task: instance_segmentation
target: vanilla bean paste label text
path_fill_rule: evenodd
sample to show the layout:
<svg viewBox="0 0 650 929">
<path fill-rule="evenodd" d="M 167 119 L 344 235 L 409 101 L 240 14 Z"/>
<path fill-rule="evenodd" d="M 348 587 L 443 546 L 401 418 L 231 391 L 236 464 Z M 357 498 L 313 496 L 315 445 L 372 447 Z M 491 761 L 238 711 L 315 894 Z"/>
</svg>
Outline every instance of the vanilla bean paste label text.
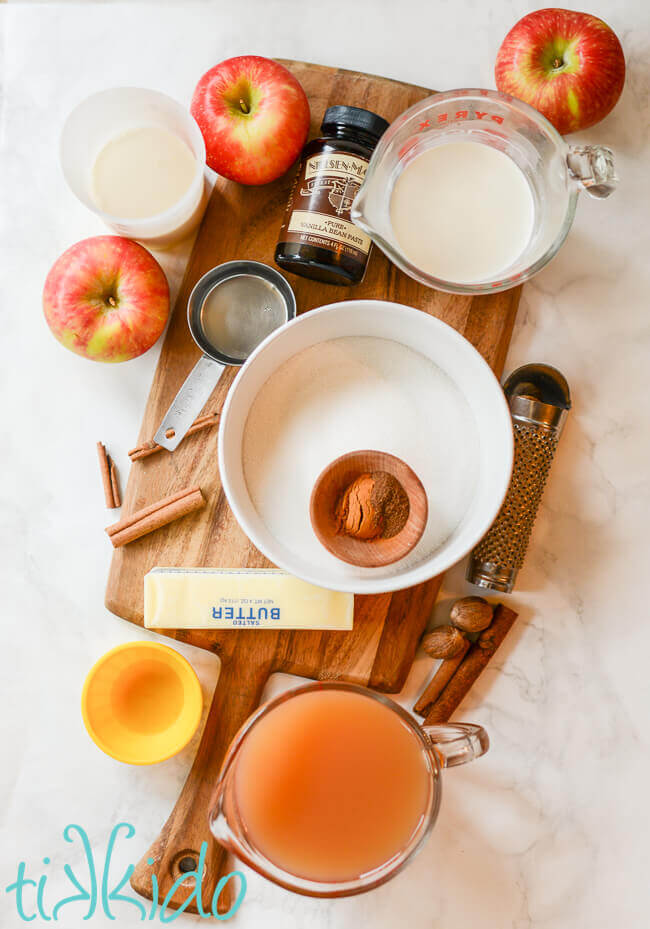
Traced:
<svg viewBox="0 0 650 929">
<path fill-rule="evenodd" d="M 369 161 L 358 156 L 343 152 L 329 152 L 310 156 L 305 161 L 295 179 L 279 241 L 310 245 L 345 253 L 358 260 L 365 261 L 371 247 L 371 239 L 350 220 L 350 210 L 352 203 L 362 184 Z"/>
</svg>

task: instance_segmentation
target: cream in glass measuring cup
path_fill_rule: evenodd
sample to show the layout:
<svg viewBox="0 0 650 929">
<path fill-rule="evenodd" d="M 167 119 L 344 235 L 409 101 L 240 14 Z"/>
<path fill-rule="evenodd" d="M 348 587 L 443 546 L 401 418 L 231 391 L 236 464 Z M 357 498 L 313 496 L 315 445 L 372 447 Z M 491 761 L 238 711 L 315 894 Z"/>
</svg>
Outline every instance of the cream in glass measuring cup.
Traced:
<svg viewBox="0 0 650 929">
<path fill-rule="evenodd" d="M 241 366 L 256 347 L 273 331 L 296 316 L 296 302 L 292 289 L 284 277 L 274 269 L 260 262 L 241 260 L 223 263 L 202 276 L 190 294 L 187 313 L 189 331 L 202 354 L 175 397 L 154 437 L 156 443 L 171 451 L 177 447 L 204 406 L 226 368 Z"/>
<path fill-rule="evenodd" d="M 472 141 L 454 141 L 435 146 L 423 152 L 407 164 L 395 182 L 390 201 L 390 220 L 397 242 L 410 262 L 435 277 L 460 283 L 469 283 L 491 278 L 512 266 L 526 248 L 533 231 L 535 211 L 533 194 L 524 174 L 510 157 L 495 147 Z"/>
<path fill-rule="evenodd" d="M 617 181 L 611 151 L 601 146 L 569 146 L 548 121 L 528 104 L 493 90 L 462 89 L 433 95 L 410 108 L 393 122 L 373 152 L 363 185 L 351 207 L 351 217 L 400 269 L 423 284 L 452 293 L 474 294 L 503 291 L 530 278 L 550 261 L 564 242 L 573 220 L 579 191 L 583 189 L 598 200 L 610 195 Z M 429 236 L 432 243 L 418 243 L 417 238 Z"/>
</svg>

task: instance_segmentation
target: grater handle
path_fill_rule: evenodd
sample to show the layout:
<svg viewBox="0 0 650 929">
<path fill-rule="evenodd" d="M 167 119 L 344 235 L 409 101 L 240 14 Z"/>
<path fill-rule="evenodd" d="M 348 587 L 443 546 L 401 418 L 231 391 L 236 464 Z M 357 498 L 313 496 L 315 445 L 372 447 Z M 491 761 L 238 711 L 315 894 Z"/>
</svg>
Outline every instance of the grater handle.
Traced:
<svg viewBox="0 0 650 929">
<path fill-rule="evenodd" d="M 529 424 L 514 422 L 515 451 L 512 478 L 502 507 L 494 523 L 486 535 L 473 551 L 466 579 L 475 585 L 508 593 L 512 591 L 518 571 L 522 565 L 559 437 L 557 434 L 540 435 L 541 430 Z"/>
<path fill-rule="evenodd" d="M 526 365 L 514 372 L 507 380 L 504 388 L 508 398 L 513 421 L 514 441 L 514 456 L 513 471 L 507 494 L 493 525 L 472 553 L 466 577 L 474 585 L 507 593 L 511 592 L 525 556 L 533 526 L 566 417 L 571 404 L 568 386 L 559 371 L 546 365 Z"/>
</svg>

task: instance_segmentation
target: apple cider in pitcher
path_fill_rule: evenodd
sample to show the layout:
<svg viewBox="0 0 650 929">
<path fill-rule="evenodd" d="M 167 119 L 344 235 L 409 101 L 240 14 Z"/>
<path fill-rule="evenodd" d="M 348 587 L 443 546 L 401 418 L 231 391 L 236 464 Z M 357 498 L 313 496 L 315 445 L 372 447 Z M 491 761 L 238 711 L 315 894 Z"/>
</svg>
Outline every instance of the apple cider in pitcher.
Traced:
<svg viewBox="0 0 650 929">
<path fill-rule="evenodd" d="M 425 752 L 417 737 L 397 713 L 376 700 L 353 692 L 323 689 L 300 694 L 274 708 L 250 730 L 236 763 L 234 787 L 237 807 L 252 843 L 272 862 L 286 871 L 316 881 L 346 881 L 367 873 L 391 860 L 407 847 L 425 813 L 429 798 L 430 784 Z"/>
</svg>

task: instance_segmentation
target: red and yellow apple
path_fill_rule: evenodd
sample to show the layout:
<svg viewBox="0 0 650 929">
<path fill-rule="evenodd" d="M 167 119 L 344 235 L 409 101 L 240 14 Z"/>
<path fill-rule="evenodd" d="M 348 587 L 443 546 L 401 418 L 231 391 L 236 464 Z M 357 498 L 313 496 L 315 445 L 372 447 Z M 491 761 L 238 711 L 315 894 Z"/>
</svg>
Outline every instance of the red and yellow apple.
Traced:
<svg viewBox="0 0 650 929">
<path fill-rule="evenodd" d="M 91 360 L 106 362 L 120 362 L 139 356 L 150 348 L 162 334 L 169 315 L 169 288 L 163 269 L 146 249 L 134 241 L 117 236 L 106 235 L 85 239 L 68 248 L 56 261 L 49 272 L 44 285 L 43 306 L 46 320 L 55 337 L 68 349 Z"/>
<path fill-rule="evenodd" d="M 531 12 L 518 21 L 506 36 L 498 52 L 495 69 L 496 85 L 500 91 L 520 99 L 536 108 L 563 134 L 587 128 L 602 120 L 614 107 L 622 91 L 625 78 L 625 61 L 621 44 L 612 29 L 600 19 L 589 14 L 553 8 Z"/>
<path fill-rule="evenodd" d="M 217 174 L 246 185 L 260 185 L 273 181 L 286 172 L 298 156 L 307 138 L 310 120 L 309 106 L 304 90 L 294 76 L 283 66 L 272 60 L 257 56 L 241 56 L 226 60 L 209 70 L 200 80 L 193 95 L 191 111 L 204 137 L 208 164 Z"/>
</svg>

